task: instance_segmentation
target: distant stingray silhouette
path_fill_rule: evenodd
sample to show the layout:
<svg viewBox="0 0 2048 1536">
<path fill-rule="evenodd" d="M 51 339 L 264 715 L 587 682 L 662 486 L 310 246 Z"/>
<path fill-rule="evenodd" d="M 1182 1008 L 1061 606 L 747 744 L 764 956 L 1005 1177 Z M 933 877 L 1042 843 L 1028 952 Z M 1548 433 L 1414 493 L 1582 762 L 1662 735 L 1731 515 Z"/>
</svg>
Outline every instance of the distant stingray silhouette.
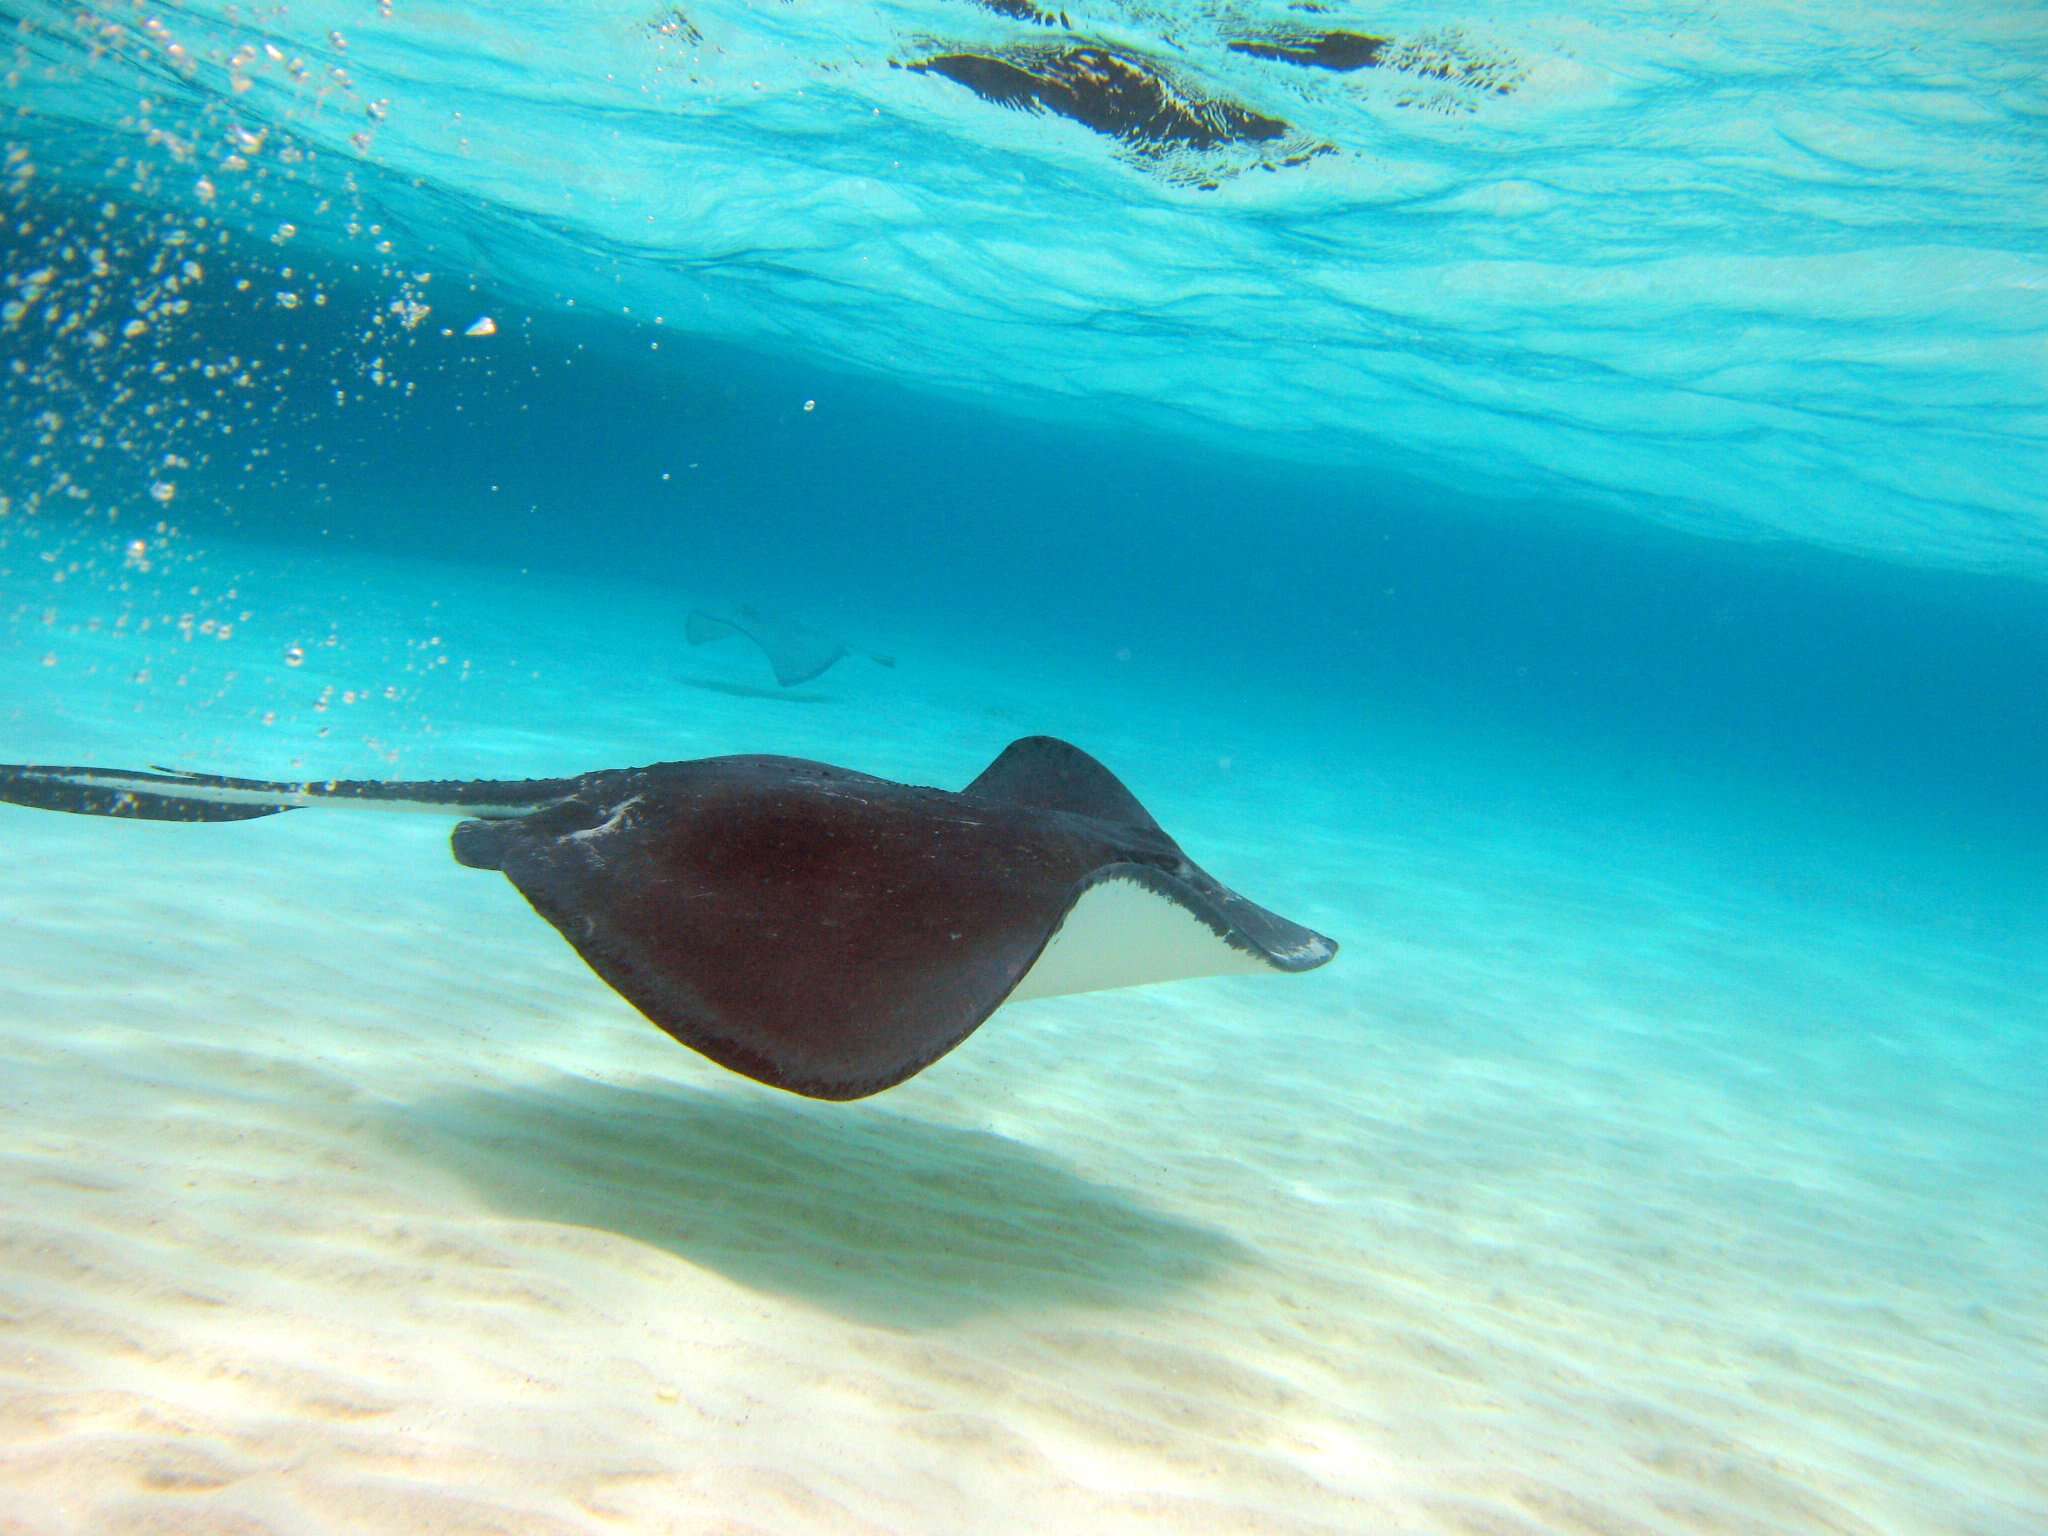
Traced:
<svg viewBox="0 0 2048 1536">
<path fill-rule="evenodd" d="M 863 654 L 882 667 L 895 668 L 894 656 L 855 652 L 835 638 L 800 622 L 766 613 L 748 604 L 723 613 L 693 610 L 686 616 L 685 635 L 689 645 L 702 645 L 736 635 L 751 640 L 767 659 L 778 683 L 786 688 L 810 681 L 849 655 Z"/>
<path fill-rule="evenodd" d="M 1193 863 L 1110 771 L 1075 747 L 1044 736 L 1015 741 L 961 793 L 906 785 L 815 762 L 766 755 L 708 758 L 546 780 L 282 783 L 168 771 L 0 764 L 0 801 L 65 812 L 168 821 L 237 821 L 320 804 L 435 811 L 468 817 L 453 830 L 453 853 L 467 867 L 501 870 L 602 978 L 668 1034 L 724 1066 L 778 1088 L 821 1099 L 855 1099 L 901 1083 L 955 1047 L 1006 1001 L 1209 975 L 1314 969 L 1334 957 L 1335 943 L 1233 893 Z"/>
</svg>

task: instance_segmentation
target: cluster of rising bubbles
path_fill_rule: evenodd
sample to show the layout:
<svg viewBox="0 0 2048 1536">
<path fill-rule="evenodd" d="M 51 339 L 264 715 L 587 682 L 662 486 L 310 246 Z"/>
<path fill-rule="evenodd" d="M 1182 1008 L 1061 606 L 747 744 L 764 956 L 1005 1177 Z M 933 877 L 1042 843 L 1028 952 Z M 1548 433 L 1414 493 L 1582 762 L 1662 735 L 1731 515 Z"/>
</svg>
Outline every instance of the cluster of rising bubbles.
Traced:
<svg viewBox="0 0 2048 1536">
<path fill-rule="evenodd" d="M 256 615 L 249 577 L 209 556 L 204 532 L 273 521 L 284 507 L 312 504 L 326 440 L 345 416 L 396 409 L 416 388 L 422 339 L 460 330 L 432 326 L 434 273 L 406 260 L 361 188 L 360 164 L 391 104 L 363 98 L 340 63 L 348 40 L 333 33 L 329 61 L 315 65 L 262 39 L 221 36 L 223 24 L 138 5 L 20 17 L 3 81 L 16 110 L 0 151 L 0 580 L 13 601 L 5 622 L 47 665 L 98 674 L 116 666 L 137 685 L 197 684 L 188 705 L 228 704 L 275 723 L 275 700 L 234 696 L 243 669 L 293 678 L 305 656 L 297 641 L 234 664 L 191 665 L 175 649 L 235 642 Z M 296 128 L 312 114 L 343 114 L 348 150 L 319 149 Z M 347 690 L 314 688 L 303 708 L 319 714 Z M 381 683 L 360 695 L 398 699 L 401 689 Z"/>
</svg>

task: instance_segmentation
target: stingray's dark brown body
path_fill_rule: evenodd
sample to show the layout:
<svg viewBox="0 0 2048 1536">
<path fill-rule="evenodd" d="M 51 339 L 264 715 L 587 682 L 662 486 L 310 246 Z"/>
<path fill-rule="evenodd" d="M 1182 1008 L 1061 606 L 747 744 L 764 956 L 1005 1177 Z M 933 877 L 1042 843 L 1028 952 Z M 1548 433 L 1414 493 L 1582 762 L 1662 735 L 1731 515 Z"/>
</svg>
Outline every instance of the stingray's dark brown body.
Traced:
<svg viewBox="0 0 2048 1536">
<path fill-rule="evenodd" d="M 1309 970 L 1335 953 L 1331 942 L 1235 895 L 1195 866 L 1109 771 L 1070 745 L 1041 737 L 1017 741 L 962 793 L 910 786 L 814 762 L 765 755 L 701 759 L 557 780 L 290 785 L 197 776 L 72 768 L 0 767 L 0 798 L 51 809 L 168 820 L 242 820 L 317 801 L 400 802 L 485 811 L 455 828 L 454 854 L 466 866 L 501 870 L 606 981 L 673 1037 L 737 1072 L 809 1097 L 851 1100 L 900 1083 L 958 1044 L 1014 991 L 1085 890 L 1101 880 L 1130 879 L 1199 918 L 1221 940 L 1279 970 Z"/>
</svg>

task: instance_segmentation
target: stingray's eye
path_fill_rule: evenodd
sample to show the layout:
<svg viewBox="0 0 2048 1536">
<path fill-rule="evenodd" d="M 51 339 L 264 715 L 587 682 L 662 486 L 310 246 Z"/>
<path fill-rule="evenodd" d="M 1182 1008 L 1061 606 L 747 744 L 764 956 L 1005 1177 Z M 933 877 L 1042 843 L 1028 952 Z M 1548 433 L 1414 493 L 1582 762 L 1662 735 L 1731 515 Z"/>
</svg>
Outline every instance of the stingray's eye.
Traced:
<svg viewBox="0 0 2048 1536">
<path fill-rule="evenodd" d="M 611 813 L 607 807 L 576 797 L 570 797 L 533 814 L 528 820 L 528 825 L 550 836 L 562 836 L 591 829 L 602 824 Z"/>
</svg>

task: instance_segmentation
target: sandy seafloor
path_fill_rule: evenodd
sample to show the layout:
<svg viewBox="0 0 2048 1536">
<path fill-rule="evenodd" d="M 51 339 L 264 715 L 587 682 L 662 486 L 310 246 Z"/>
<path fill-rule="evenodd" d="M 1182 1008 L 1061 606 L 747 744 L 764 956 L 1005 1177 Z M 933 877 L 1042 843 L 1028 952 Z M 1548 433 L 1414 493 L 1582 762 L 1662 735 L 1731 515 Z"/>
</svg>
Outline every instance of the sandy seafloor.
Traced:
<svg viewBox="0 0 2048 1536">
<path fill-rule="evenodd" d="M 1343 941 L 1341 960 L 1312 977 L 1205 982 L 1017 1006 L 911 1084 L 854 1106 L 805 1103 L 721 1072 L 669 1041 L 600 984 L 500 878 L 456 866 L 440 820 L 335 812 L 213 828 L 122 824 L 0 810 L 0 1532 L 1222 1531 L 2034 1533 L 2048 1528 L 2048 1160 L 2042 1151 L 2045 931 L 2023 885 L 1979 887 L 1962 837 L 1918 847 L 1762 805 L 1706 778 L 1657 800 L 1492 745 L 1451 746 L 1250 691 L 1210 692 L 1148 656 L 979 657 L 915 632 L 864 636 L 903 652 L 896 673 L 851 663 L 784 698 L 744 650 L 684 652 L 676 595 L 335 553 L 322 558 L 217 548 L 191 582 L 231 639 L 89 631 L 125 608 L 17 560 L 0 673 L 6 756 L 289 774 L 546 774 L 735 750 L 781 750 L 926 782 L 962 784 L 1013 735 L 1051 730 L 1096 751 L 1222 879 Z"/>
</svg>

